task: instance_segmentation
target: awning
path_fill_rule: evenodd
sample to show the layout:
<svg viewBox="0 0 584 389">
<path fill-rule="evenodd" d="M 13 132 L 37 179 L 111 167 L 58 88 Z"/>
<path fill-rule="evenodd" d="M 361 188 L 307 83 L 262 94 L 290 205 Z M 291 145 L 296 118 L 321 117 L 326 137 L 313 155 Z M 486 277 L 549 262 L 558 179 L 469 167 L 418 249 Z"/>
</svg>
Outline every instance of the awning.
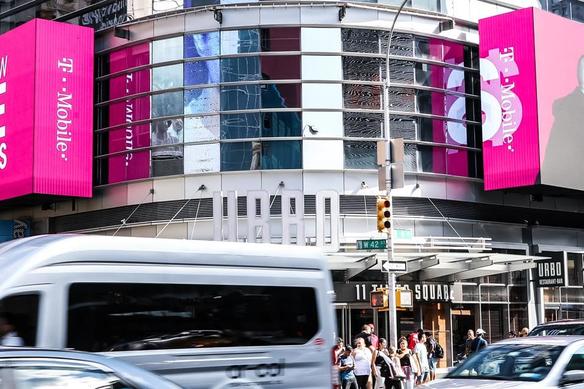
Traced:
<svg viewBox="0 0 584 389">
<path fill-rule="evenodd" d="M 422 281 L 445 281 L 449 282 L 460 281 L 481 277 L 530 269 L 536 267 L 536 260 L 546 259 L 549 257 L 492 253 L 470 253 L 426 252 L 424 253 L 400 253 L 395 255 L 394 260 L 407 262 L 407 272 L 398 274 L 418 273 L 416 278 Z M 328 257 L 329 266 L 330 270 L 346 270 L 346 280 L 367 269 L 381 270 L 381 260 L 387 258 L 387 253 L 336 253 Z"/>
</svg>

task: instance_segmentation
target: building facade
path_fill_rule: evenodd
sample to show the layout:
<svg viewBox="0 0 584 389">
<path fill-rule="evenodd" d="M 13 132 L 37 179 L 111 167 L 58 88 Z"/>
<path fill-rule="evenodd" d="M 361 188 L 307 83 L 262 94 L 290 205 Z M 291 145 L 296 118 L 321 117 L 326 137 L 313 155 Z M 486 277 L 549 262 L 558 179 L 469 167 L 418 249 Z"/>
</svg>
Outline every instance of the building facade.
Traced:
<svg viewBox="0 0 584 389">
<path fill-rule="evenodd" d="M 399 18 L 391 45 L 388 32 L 397 10 L 396 1 L 380 3 L 286 2 L 172 4 L 162 1 L 126 4 L 132 19 L 96 34 L 94 196 L 90 199 L 75 199 L 0 208 L 2 220 L 28 220 L 33 234 L 74 232 L 98 234 L 187 239 L 257 241 L 321 246 L 327 253 L 334 277 L 339 336 L 350 338 L 365 323 L 375 323 L 378 334 L 387 335 L 387 314 L 370 308 L 368 292 L 388 282 L 380 264 L 384 251 L 357 251 L 356 240 L 384 237 L 376 231 L 375 201 L 380 192 L 377 169 L 376 143 L 384 138 L 382 95 L 386 52 L 390 47 L 390 137 L 404 139 L 405 187 L 393 191 L 393 227 L 396 246 L 395 257 L 408 261 L 409 272 L 398 277 L 398 283 L 413 290 L 414 308 L 399 310 L 398 330 L 402 336 L 422 327 L 433 331 L 444 346 L 451 363 L 469 328 L 484 328 L 490 341 L 502 340 L 508 332 L 547 320 L 584 317 L 583 269 L 584 235 L 584 202 L 576 197 L 512 191 L 483 191 L 480 86 L 477 20 L 526 6 L 537 6 L 539 2 L 480 0 L 412 1 Z M 535 260 L 541 257 L 561 259 L 569 276 L 565 288 L 535 288 Z M 78 21 L 83 7 L 58 20 Z"/>
</svg>

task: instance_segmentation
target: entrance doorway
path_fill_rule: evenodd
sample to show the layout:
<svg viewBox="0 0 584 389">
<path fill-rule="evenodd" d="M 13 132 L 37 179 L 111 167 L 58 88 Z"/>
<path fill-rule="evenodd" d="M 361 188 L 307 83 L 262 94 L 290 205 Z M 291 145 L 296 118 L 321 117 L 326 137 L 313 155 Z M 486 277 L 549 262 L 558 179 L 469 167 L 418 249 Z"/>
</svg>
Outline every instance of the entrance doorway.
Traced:
<svg viewBox="0 0 584 389">
<path fill-rule="evenodd" d="M 454 359 L 455 361 L 458 356 L 464 353 L 466 336 L 469 329 L 475 330 L 476 328 L 475 316 L 473 314 L 473 308 L 466 306 L 452 308 L 452 347 Z"/>
</svg>

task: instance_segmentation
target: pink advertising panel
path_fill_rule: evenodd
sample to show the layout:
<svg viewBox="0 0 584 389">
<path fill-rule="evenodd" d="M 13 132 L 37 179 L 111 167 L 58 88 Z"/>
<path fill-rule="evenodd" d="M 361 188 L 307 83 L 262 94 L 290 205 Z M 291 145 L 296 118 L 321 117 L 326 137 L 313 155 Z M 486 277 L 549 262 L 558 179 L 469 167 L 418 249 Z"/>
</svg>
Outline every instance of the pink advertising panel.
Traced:
<svg viewBox="0 0 584 389">
<path fill-rule="evenodd" d="M 68 24 L 36 19 L 0 36 L 0 181 L 0 201 L 31 194 L 88 197 L 92 196 L 93 78 L 93 30 Z"/>
<path fill-rule="evenodd" d="M 479 20 L 481 85 L 481 102 L 483 114 L 483 155 L 485 190 L 491 190 L 534 185 L 538 183 L 540 150 L 539 145 L 537 107 L 534 29 L 534 9 L 528 8 L 505 14 Z"/>
<path fill-rule="evenodd" d="M 134 179 L 150 177 L 150 151 L 140 149 L 150 147 L 150 124 L 131 125 L 132 122 L 150 119 L 150 97 L 124 98 L 124 97 L 150 91 L 150 69 L 142 69 L 110 79 L 110 99 L 122 99 L 109 105 L 109 126 L 114 128 L 109 131 L 109 153 L 121 152 L 125 153 L 109 157 L 108 164 L 108 183 L 112 183 Z M 110 71 L 114 73 L 149 64 L 150 60 L 149 42 L 112 52 L 110 56 Z"/>
</svg>

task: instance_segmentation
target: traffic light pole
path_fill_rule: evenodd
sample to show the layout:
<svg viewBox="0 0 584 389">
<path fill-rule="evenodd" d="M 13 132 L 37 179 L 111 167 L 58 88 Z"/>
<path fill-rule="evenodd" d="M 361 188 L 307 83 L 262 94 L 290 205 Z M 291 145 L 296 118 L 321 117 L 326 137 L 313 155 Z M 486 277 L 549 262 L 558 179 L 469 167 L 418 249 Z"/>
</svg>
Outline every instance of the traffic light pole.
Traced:
<svg viewBox="0 0 584 389">
<path fill-rule="evenodd" d="M 391 191 L 392 184 L 391 181 L 391 164 L 392 160 L 391 149 L 390 116 L 389 87 L 390 89 L 390 52 L 394 28 L 397 20 L 408 0 L 403 0 L 397 12 L 394 17 L 388 38 L 385 65 L 386 75 L 384 83 L 384 92 L 383 96 L 384 110 L 384 130 L 386 151 L 385 172 L 385 180 L 387 196 L 389 197 L 392 217 L 393 217 L 393 201 Z M 389 341 L 390 345 L 397 348 L 397 320 L 396 297 L 396 277 L 395 272 L 389 271 L 387 283 L 388 285 L 388 307 Z M 392 238 L 393 225 L 388 233 L 387 242 L 387 249 L 388 261 L 392 261 L 394 252 Z"/>
</svg>

